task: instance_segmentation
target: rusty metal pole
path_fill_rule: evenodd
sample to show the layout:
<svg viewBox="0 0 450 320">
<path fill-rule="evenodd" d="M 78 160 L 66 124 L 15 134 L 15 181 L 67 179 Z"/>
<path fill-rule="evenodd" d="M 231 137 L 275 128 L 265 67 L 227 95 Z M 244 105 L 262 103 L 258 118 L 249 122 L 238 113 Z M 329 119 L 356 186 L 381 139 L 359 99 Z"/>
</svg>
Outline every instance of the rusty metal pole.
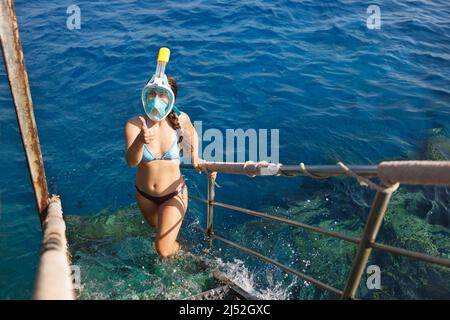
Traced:
<svg viewBox="0 0 450 320">
<path fill-rule="evenodd" d="M 14 5 L 12 0 L 0 0 L 0 39 L 4 61 L 9 82 L 11 93 L 15 108 L 21 137 L 34 191 L 41 223 L 44 221 L 45 213 L 48 203 L 49 197 L 42 155 L 37 131 L 28 79 L 22 47 L 19 36 L 18 25 L 14 9 Z"/>
<path fill-rule="evenodd" d="M 371 244 L 375 243 L 377 235 L 383 220 L 385 212 L 388 206 L 390 198 L 392 194 L 391 192 L 378 191 L 375 197 L 366 223 L 361 240 L 358 247 L 346 285 L 341 298 L 344 299 L 354 299 L 358 287 L 363 273 L 372 249 Z"/>
<path fill-rule="evenodd" d="M 207 172 L 208 178 L 208 194 L 207 215 L 207 228 L 206 230 L 208 238 L 208 248 L 209 250 L 212 246 L 212 242 L 214 234 L 214 228 L 213 219 L 214 207 L 211 203 L 214 201 L 215 195 L 215 182 L 217 174 L 217 172 Z"/>
</svg>

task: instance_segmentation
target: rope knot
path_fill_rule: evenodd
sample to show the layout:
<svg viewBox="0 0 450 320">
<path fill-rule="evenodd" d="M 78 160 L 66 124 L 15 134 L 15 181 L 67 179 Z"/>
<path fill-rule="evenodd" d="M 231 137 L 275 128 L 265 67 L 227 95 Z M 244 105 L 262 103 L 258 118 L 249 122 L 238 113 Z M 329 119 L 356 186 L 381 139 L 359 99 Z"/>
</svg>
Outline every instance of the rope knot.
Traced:
<svg viewBox="0 0 450 320">
<path fill-rule="evenodd" d="M 347 175 L 352 177 L 356 179 L 359 183 L 362 186 L 367 187 L 371 189 L 379 192 L 388 193 L 392 193 L 398 189 L 399 185 L 399 183 L 395 183 L 389 186 L 378 185 L 370 180 L 357 174 L 352 171 L 345 165 L 341 162 L 338 162 L 338 166 L 339 166 L 344 170 Z"/>
</svg>

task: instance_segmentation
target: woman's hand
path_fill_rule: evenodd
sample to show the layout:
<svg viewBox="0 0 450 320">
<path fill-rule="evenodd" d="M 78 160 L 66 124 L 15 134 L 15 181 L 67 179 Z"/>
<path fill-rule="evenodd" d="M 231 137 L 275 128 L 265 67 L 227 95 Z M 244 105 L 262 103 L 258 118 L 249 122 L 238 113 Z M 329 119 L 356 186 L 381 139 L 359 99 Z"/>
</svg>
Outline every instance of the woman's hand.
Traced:
<svg viewBox="0 0 450 320">
<path fill-rule="evenodd" d="M 203 168 L 202 167 L 203 164 L 207 162 L 206 161 L 202 159 L 197 156 L 193 157 L 192 158 L 192 164 L 195 170 L 200 174 L 201 174 Z"/>
<path fill-rule="evenodd" d="M 139 116 L 139 118 L 141 122 L 141 131 L 139 135 L 139 137 L 140 141 L 144 144 L 150 144 L 150 142 L 154 140 L 155 136 L 155 133 L 153 129 L 147 127 L 145 119 L 143 117 Z"/>
</svg>

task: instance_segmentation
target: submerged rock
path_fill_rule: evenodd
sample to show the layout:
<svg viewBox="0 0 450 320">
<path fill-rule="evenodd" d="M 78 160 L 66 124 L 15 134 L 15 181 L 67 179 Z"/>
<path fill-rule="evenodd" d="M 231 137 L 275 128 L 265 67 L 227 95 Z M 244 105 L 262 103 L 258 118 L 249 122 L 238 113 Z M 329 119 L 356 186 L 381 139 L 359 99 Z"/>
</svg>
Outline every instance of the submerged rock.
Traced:
<svg viewBox="0 0 450 320">
<path fill-rule="evenodd" d="M 429 138 L 425 142 L 425 148 L 424 152 L 426 159 L 433 160 L 442 160 L 440 161 L 450 160 L 450 140 L 447 136 L 443 128 L 437 128 L 430 130 Z"/>
<path fill-rule="evenodd" d="M 143 219 L 137 207 L 135 205 L 110 213 L 105 212 L 92 217 L 66 216 L 68 240 L 72 257 L 72 264 L 78 265 L 81 270 L 81 289 L 78 293 L 78 299 L 183 299 L 210 289 L 216 285 L 216 281 L 211 271 L 207 269 L 192 255 L 182 254 L 176 259 L 160 259 L 153 246 L 154 232 L 147 222 L 143 223 Z"/>
<path fill-rule="evenodd" d="M 73 256 L 73 263 L 81 267 L 82 287 L 79 293 L 79 299 L 182 299 L 212 288 L 216 283 L 211 269 L 200 263 L 194 255 L 187 254 L 176 260 L 161 260 L 153 248 L 153 230 L 143 220 L 136 205 L 111 213 L 103 213 L 90 218 L 67 216 L 69 245 Z M 226 219 L 215 226 L 217 233 L 341 290 L 344 288 L 356 250 L 356 244 L 343 241 L 302 229 L 254 218 Z M 288 201 L 284 208 L 270 207 L 260 210 L 276 215 L 359 238 L 365 225 L 374 192 L 361 188 L 352 181 L 337 180 L 303 200 Z M 423 188 L 401 188 L 393 195 L 377 240 L 382 243 L 445 258 L 450 258 L 450 230 L 442 225 L 434 225 L 427 221 L 428 213 L 432 208 L 432 201 Z M 377 265 L 381 272 L 381 290 L 369 290 L 366 285 L 369 274 L 364 272 L 357 294 L 358 299 L 450 299 L 450 269 L 374 250 L 367 265 Z M 287 275 L 284 271 L 241 253 L 227 245 L 215 243 L 211 256 L 220 257 L 221 263 L 215 263 L 221 268 L 242 285 L 251 288 L 252 294 L 261 297 L 277 297 L 285 299 L 336 299 L 336 296 L 294 276 Z M 202 233 L 194 229 L 191 223 L 183 226 L 186 241 L 192 248 L 205 240 Z"/>
<path fill-rule="evenodd" d="M 345 286 L 356 251 L 355 244 L 301 229 L 256 219 L 236 227 L 233 232 L 229 232 L 229 237 L 237 238 L 251 248 L 325 283 L 342 290 Z M 370 299 L 450 299 L 450 269 L 383 252 L 374 250 L 367 265 L 378 265 L 381 272 L 381 290 L 369 290 L 365 283 L 370 275 L 364 272 L 357 294 L 357 298 Z M 382 243 L 449 259 L 450 255 L 450 230 L 440 225 L 432 225 L 426 221 L 425 216 L 431 201 L 420 191 L 407 189 L 402 187 L 393 195 L 377 240 Z M 351 198 L 339 193 L 339 202 L 331 201 L 328 197 L 324 197 L 322 192 L 318 192 L 316 196 L 305 200 L 288 202 L 286 211 L 273 207 L 269 207 L 262 211 L 355 237 L 361 236 L 369 209 L 364 207 L 365 214 L 357 210 Z M 299 278 L 291 289 L 291 299 L 337 299 L 335 295 L 321 289 Z M 353 209 L 353 215 L 348 213 L 341 216 L 342 208 Z M 290 281 L 285 281 L 284 285 L 288 285 Z M 283 281 L 280 275 L 279 280 Z"/>
</svg>

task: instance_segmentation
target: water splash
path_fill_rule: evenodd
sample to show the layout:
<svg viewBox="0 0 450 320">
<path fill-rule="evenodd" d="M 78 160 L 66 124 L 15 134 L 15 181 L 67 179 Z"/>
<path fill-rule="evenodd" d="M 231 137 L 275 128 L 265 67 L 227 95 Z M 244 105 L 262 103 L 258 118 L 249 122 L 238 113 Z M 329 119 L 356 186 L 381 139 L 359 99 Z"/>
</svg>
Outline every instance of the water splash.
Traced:
<svg viewBox="0 0 450 320">
<path fill-rule="evenodd" d="M 288 285 L 280 281 L 273 281 L 272 273 L 266 272 L 265 273 L 266 282 L 270 285 L 262 287 L 260 282 L 256 280 L 256 274 L 248 269 L 244 261 L 238 259 L 234 259 L 231 261 L 225 261 L 218 257 L 216 257 L 208 261 L 209 265 L 214 266 L 219 273 L 224 277 L 230 280 L 250 294 L 260 299 L 267 300 L 286 300 L 290 298 L 290 290 L 293 285 L 297 283 L 295 279 Z"/>
</svg>

